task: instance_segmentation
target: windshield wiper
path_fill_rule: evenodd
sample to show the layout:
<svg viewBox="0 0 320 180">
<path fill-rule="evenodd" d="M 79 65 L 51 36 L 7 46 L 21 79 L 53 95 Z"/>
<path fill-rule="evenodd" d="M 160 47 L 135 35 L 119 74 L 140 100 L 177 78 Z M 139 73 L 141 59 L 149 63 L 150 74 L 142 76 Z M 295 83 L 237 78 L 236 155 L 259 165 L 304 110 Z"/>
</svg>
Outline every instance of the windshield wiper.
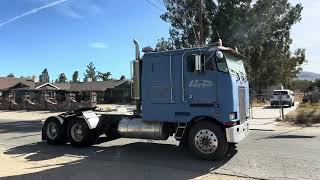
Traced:
<svg viewBox="0 0 320 180">
<path fill-rule="evenodd" d="M 241 79 L 239 73 L 236 71 L 228 67 L 228 68 L 230 72 L 235 73 L 233 74 L 230 73 L 230 75 L 236 75 L 237 77 L 237 81 Z"/>
</svg>

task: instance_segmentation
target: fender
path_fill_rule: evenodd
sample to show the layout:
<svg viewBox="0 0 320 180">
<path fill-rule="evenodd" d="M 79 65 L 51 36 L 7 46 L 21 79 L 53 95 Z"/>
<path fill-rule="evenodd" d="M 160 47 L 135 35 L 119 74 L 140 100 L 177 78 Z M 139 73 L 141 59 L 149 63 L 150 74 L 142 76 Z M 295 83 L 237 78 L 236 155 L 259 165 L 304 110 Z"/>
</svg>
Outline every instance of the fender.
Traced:
<svg viewBox="0 0 320 180">
<path fill-rule="evenodd" d="M 99 115 L 91 111 L 84 111 L 86 112 L 82 112 L 84 118 L 87 123 L 87 124 L 89 128 L 90 129 L 94 129 L 96 128 L 98 124 L 100 119 L 98 118 L 102 115 Z"/>
<path fill-rule="evenodd" d="M 100 119 L 98 118 L 102 115 L 97 115 L 97 114 L 91 111 L 85 111 L 83 112 L 82 112 L 84 120 L 85 120 L 89 128 L 90 129 L 94 129 L 96 128 L 98 124 Z M 60 123 L 62 125 L 64 123 L 65 119 L 59 116 L 52 116 L 46 119 L 54 118 L 57 119 Z"/>
</svg>

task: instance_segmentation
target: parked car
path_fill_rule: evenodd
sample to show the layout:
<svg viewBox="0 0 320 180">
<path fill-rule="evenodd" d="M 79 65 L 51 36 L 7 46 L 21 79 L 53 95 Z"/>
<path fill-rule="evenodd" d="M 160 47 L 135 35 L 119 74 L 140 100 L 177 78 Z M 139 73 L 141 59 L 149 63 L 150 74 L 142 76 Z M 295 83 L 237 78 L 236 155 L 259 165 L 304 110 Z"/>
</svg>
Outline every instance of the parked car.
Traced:
<svg viewBox="0 0 320 180">
<path fill-rule="evenodd" d="M 283 105 L 288 105 L 290 107 L 294 106 L 294 95 L 293 91 L 289 90 L 274 90 L 270 100 L 271 106 L 277 106 L 281 105 L 281 100 Z"/>
</svg>

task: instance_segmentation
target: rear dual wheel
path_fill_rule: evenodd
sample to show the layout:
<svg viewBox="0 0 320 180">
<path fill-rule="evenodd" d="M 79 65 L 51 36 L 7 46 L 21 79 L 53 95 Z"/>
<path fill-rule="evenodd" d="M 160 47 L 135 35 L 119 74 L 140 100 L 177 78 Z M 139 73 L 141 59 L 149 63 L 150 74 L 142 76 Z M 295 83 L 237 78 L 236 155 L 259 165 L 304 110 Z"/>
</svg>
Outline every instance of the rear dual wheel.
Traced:
<svg viewBox="0 0 320 180">
<path fill-rule="evenodd" d="M 53 117 L 49 117 L 45 122 L 43 127 L 42 132 L 44 139 L 48 142 L 46 143 L 54 145 L 59 144 L 64 144 L 68 141 L 67 140 L 63 125 L 59 122 L 59 120 Z"/>
<path fill-rule="evenodd" d="M 78 147 L 84 147 L 92 145 L 96 142 L 96 138 L 97 139 L 93 130 L 89 129 L 89 127 L 85 120 L 78 118 L 80 119 L 75 119 L 71 120 L 68 124 L 67 131 L 67 135 L 68 139 L 73 146 Z"/>
</svg>

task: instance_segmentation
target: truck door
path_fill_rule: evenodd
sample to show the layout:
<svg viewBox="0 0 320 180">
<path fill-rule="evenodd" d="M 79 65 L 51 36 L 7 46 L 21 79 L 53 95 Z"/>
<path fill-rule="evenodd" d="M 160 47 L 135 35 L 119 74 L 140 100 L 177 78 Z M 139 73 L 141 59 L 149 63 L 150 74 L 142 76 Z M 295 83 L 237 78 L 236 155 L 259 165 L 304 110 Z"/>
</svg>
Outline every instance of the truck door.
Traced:
<svg viewBox="0 0 320 180">
<path fill-rule="evenodd" d="M 216 103 L 216 90 L 217 84 L 216 77 L 216 73 L 214 70 L 214 58 L 209 54 L 205 54 L 200 51 L 193 51 L 186 53 L 183 57 L 183 89 L 184 93 L 183 97 L 183 101 L 188 103 L 192 106 L 199 107 L 203 107 L 203 106 L 207 107 L 212 106 Z"/>
</svg>

